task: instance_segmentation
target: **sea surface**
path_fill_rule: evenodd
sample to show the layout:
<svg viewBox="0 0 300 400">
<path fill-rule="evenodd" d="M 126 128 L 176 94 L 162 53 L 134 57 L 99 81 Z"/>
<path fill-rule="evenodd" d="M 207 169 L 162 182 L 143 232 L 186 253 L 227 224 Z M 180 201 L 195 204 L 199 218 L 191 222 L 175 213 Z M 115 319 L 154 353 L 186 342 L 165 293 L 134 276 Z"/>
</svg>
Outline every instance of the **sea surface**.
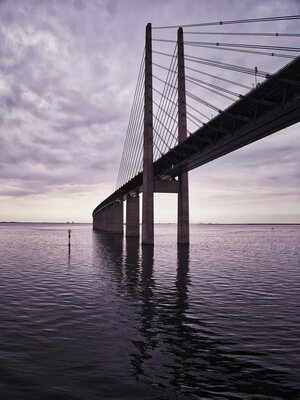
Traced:
<svg viewBox="0 0 300 400">
<path fill-rule="evenodd" d="M 94 232 L 90 224 L 0 224 L 0 400 L 40 400 L 172 399 L 255 399 L 300 399 L 300 225 L 191 225 L 191 246 L 176 246 L 176 225 L 156 225 L 155 230 L 155 246 L 141 246 L 135 239 L 126 240 L 118 236 Z M 68 232 L 71 228 L 71 248 L 68 247 Z"/>
</svg>

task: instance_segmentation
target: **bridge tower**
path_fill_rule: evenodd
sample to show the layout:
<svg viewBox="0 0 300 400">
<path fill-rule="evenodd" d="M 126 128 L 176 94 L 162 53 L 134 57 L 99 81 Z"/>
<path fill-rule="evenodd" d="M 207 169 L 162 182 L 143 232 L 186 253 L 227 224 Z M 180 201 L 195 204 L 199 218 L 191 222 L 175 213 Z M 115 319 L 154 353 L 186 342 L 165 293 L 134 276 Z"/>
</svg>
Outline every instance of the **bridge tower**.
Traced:
<svg viewBox="0 0 300 400">
<path fill-rule="evenodd" d="M 126 195 L 126 236 L 134 236 L 138 237 L 140 233 L 139 218 L 139 192 L 142 191 L 142 244 L 154 244 L 154 192 L 167 193 L 177 193 L 178 197 L 177 238 L 178 243 L 183 244 L 189 244 L 189 212 L 188 173 L 184 172 L 179 172 L 177 181 L 174 177 L 169 181 L 153 177 L 153 96 L 152 73 L 152 28 L 150 22 L 146 27 L 145 62 L 144 103 L 143 162 L 143 182 L 140 188 Z M 182 28 L 179 28 L 177 34 L 178 56 L 178 143 L 184 142 L 187 137 L 186 106 L 185 77 L 183 33 Z M 114 233 L 123 234 L 123 201 L 125 198 L 119 198 L 96 213 L 93 217 L 94 228 Z"/>
<path fill-rule="evenodd" d="M 184 54 L 183 31 L 180 26 L 177 33 L 178 57 L 178 143 L 185 141 L 187 137 L 186 105 L 185 76 Z M 177 241 L 181 244 L 189 244 L 189 196 L 188 173 L 180 173 L 178 177 L 178 202 Z"/>
<path fill-rule="evenodd" d="M 153 178 L 153 101 L 152 78 L 152 28 L 149 22 L 146 27 L 145 61 L 145 77 L 144 112 L 144 133 L 143 156 L 143 184 L 142 189 L 143 193 L 142 212 L 142 244 L 153 244 L 154 240 L 154 223 Z"/>
<path fill-rule="evenodd" d="M 188 182 L 188 173 L 179 173 L 178 180 L 168 181 L 157 179 L 153 179 L 153 101 L 152 78 L 152 52 L 151 23 L 146 26 L 145 75 L 145 94 L 144 117 L 144 144 L 143 167 L 143 184 L 142 189 L 143 193 L 142 226 L 142 244 L 153 244 L 154 240 L 154 203 L 153 198 L 154 192 L 173 193 L 178 193 L 177 242 L 183 244 L 189 244 L 189 205 Z M 187 137 L 186 106 L 185 81 L 184 56 L 183 33 L 182 28 L 179 28 L 177 37 L 178 45 L 178 143 L 183 142 Z"/>
</svg>

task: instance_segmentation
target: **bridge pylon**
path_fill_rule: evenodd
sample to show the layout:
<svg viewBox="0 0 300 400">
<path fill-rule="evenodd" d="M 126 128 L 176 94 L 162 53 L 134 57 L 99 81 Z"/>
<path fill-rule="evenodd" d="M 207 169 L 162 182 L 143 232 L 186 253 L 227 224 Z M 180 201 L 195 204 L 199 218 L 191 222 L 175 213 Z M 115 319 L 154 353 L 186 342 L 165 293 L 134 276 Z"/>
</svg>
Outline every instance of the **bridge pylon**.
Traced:
<svg viewBox="0 0 300 400">
<path fill-rule="evenodd" d="M 177 32 L 178 58 L 178 143 L 181 143 L 185 141 L 187 137 L 186 105 L 185 75 L 184 55 L 183 32 L 182 28 L 180 27 Z M 189 244 L 189 195 L 188 172 L 178 174 L 178 203 L 177 238 L 178 243 L 183 244 Z"/>
<path fill-rule="evenodd" d="M 140 232 L 139 219 L 139 192 L 142 192 L 142 244 L 153 245 L 154 241 L 154 192 L 167 193 L 177 193 L 178 197 L 177 232 L 177 240 L 179 244 L 189 244 L 189 200 L 188 173 L 179 171 L 177 174 L 178 178 L 166 176 L 162 179 L 158 177 L 154 178 L 153 163 L 153 94 L 152 71 L 152 28 L 150 22 L 146 27 L 145 60 L 144 105 L 143 156 L 143 178 L 142 185 L 132 192 L 127 193 L 126 196 L 122 196 L 94 214 L 93 220 L 95 229 L 103 230 L 113 233 L 123 233 L 123 201 L 126 197 L 126 236 L 132 236 L 139 237 Z M 184 55 L 183 32 L 179 27 L 177 35 L 178 57 L 178 140 L 179 144 L 185 141 L 187 137 L 186 104 L 185 77 Z"/>
<path fill-rule="evenodd" d="M 138 191 L 133 193 L 129 193 L 126 198 L 126 236 L 129 237 L 139 237 L 140 232 L 139 217 L 139 195 Z"/>
<path fill-rule="evenodd" d="M 142 244 L 153 244 L 154 240 L 154 202 L 153 200 L 154 192 L 172 193 L 174 192 L 178 193 L 177 234 L 177 241 L 181 244 L 189 244 L 189 203 L 188 172 L 178 174 L 178 181 L 168 181 L 157 179 L 153 179 L 153 100 L 152 77 L 152 51 L 151 24 L 148 24 L 146 28 L 145 72 L 145 95 L 144 118 L 144 142 L 143 165 L 143 182 L 142 189 L 143 193 L 142 226 Z M 184 57 L 183 30 L 179 27 L 177 36 L 178 54 L 178 143 L 184 142 L 187 137 L 186 106 L 185 78 Z"/>
<path fill-rule="evenodd" d="M 142 244 L 154 244 L 154 215 L 153 186 L 153 97 L 152 74 L 152 31 L 151 25 L 149 22 L 146 27 L 145 63 L 145 81 L 144 104 L 144 133 L 143 156 L 143 180 L 142 189 L 143 193 L 142 200 Z"/>
</svg>

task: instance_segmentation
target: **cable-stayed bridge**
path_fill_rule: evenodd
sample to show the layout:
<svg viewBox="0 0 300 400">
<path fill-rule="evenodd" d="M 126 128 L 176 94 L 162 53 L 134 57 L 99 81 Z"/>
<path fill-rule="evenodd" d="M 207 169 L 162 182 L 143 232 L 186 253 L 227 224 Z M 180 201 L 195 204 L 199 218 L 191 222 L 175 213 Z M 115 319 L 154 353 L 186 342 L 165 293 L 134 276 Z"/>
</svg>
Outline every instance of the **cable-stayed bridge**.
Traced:
<svg viewBox="0 0 300 400">
<path fill-rule="evenodd" d="M 146 28 L 146 39 L 121 160 L 115 192 L 99 204 L 93 212 L 93 229 L 123 234 L 123 202 L 126 201 L 126 236 L 139 236 L 140 229 L 139 212 L 139 196 L 142 192 L 142 243 L 151 245 L 154 240 L 153 217 L 154 211 L 153 196 L 154 192 L 178 193 L 178 243 L 189 243 L 189 220 L 188 171 L 251 143 L 299 122 L 300 118 L 300 60 L 298 43 L 300 34 L 297 30 L 300 15 L 204 23 L 190 25 L 153 27 L 149 23 Z M 240 28 L 232 30 L 232 26 Z"/>
</svg>

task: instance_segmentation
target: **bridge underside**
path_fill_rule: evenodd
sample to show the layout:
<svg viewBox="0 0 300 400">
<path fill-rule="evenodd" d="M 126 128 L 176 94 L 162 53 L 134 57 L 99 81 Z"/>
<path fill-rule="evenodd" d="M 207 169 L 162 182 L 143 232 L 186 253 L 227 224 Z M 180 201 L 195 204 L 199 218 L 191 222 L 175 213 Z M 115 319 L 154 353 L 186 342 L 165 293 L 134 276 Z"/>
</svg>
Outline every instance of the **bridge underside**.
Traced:
<svg viewBox="0 0 300 400">
<path fill-rule="evenodd" d="M 179 144 L 164 155 L 153 164 L 154 190 L 161 192 L 174 192 L 176 183 L 169 183 L 170 187 L 168 189 L 165 182 L 159 190 L 162 180 L 176 177 L 183 173 L 191 170 L 222 156 L 292 125 L 300 121 L 300 56 L 273 75 L 269 77 L 261 84 L 233 104 L 192 134 L 183 142 Z M 113 206 L 116 201 L 122 201 L 131 193 L 138 193 L 142 191 L 143 179 L 143 172 L 139 174 L 117 190 L 94 209 L 93 216 L 94 222 L 99 212 L 109 206 Z"/>
</svg>

